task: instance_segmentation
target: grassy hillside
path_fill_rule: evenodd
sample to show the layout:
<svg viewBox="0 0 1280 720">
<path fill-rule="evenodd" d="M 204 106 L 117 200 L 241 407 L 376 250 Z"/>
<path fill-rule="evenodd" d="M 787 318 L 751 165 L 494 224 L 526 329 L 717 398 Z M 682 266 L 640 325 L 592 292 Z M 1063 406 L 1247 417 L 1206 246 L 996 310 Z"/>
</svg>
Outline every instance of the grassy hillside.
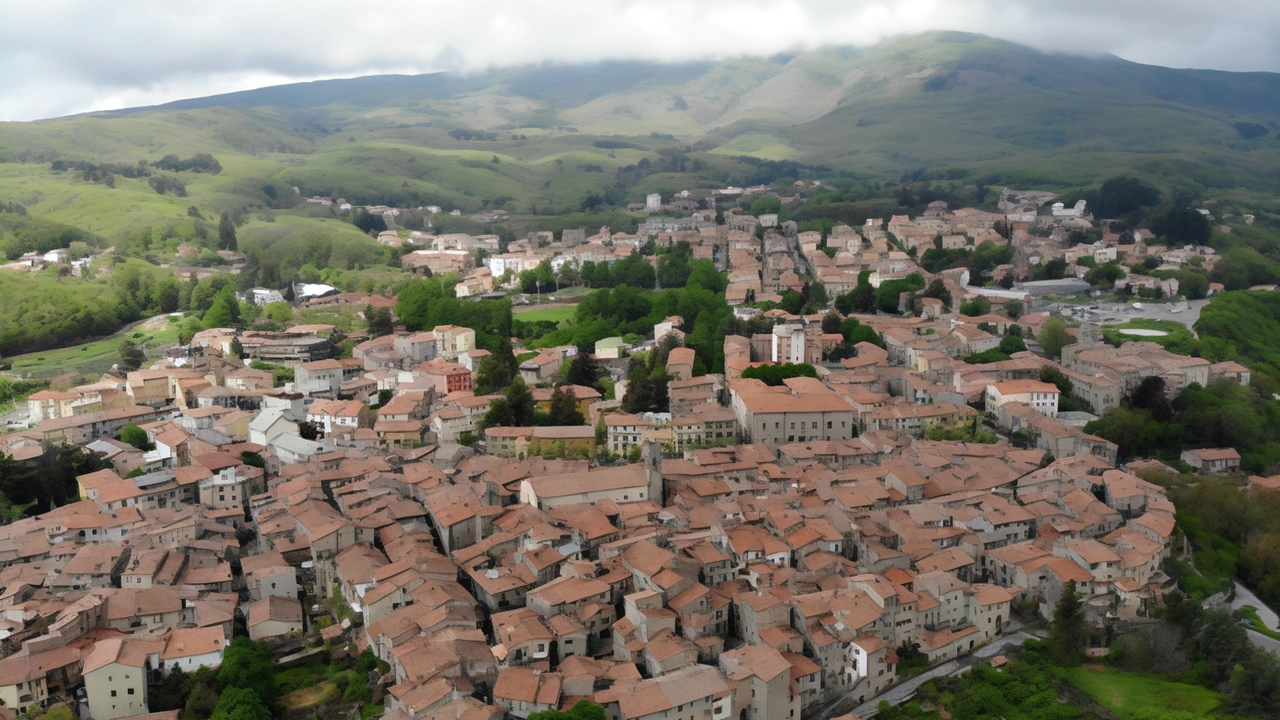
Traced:
<svg viewBox="0 0 1280 720">
<path fill-rule="evenodd" d="M 123 163 L 204 152 L 215 155 L 225 170 L 187 183 L 195 204 L 212 211 L 287 203 L 288 197 L 269 203 L 262 186 L 341 195 L 355 202 L 431 203 L 473 212 L 496 204 L 514 212 L 564 212 L 590 192 L 615 185 L 615 171 L 667 150 L 685 152 L 691 161 L 671 188 L 705 186 L 749 180 L 753 167 L 733 160 L 739 156 L 796 161 L 875 178 L 932 175 L 968 182 L 994 174 L 997 182 L 1064 188 L 1089 184 L 1120 171 L 1139 173 L 1167 186 L 1180 184 L 1250 198 L 1276 189 L 1280 159 L 1280 75 L 1170 70 L 1117 60 L 1051 55 L 975 35 L 935 33 L 892 42 L 867 51 L 838 48 L 794 55 L 687 64 L 607 63 L 593 66 L 520 68 L 473 75 L 387 76 L 307 83 L 183 101 L 163 106 L 0 126 L 0 198 L 111 237 L 147 223 L 182 216 L 189 202 L 156 194 L 140 179 L 121 182 L 114 191 L 55 176 L 46 165 L 54 157 Z M 639 201 L 648 187 L 625 182 L 621 201 Z"/>
<path fill-rule="evenodd" d="M 509 239 L 530 231 L 583 227 L 630 231 L 644 216 L 624 209 L 648 194 L 804 179 L 823 179 L 794 217 L 820 225 L 919 210 L 932 198 L 967 204 L 991 203 L 983 188 L 1004 184 L 1079 193 L 1118 173 L 1137 174 L 1166 193 L 1213 209 L 1221 217 L 1252 212 L 1259 220 L 1253 229 L 1232 221 L 1236 236 L 1215 235 L 1215 245 L 1230 252 L 1222 274 L 1230 289 L 1268 281 L 1280 266 L 1274 229 L 1280 226 L 1280 75 L 1167 70 L 1118 60 L 1051 55 L 975 35 L 932 33 L 862 50 L 836 48 L 792 55 L 685 64 L 607 63 L 587 66 L 518 68 L 471 75 L 386 76 L 289 85 L 141 108 L 28 123 L 0 123 L 0 205 L 21 205 L 28 218 L 0 223 L 0 239 L 8 255 L 23 247 L 76 242 L 107 248 L 159 278 L 194 263 L 217 264 L 219 216 L 230 214 L 249 265 L 238 283 L 282 287 L 294 277 L 331 282 L 345 289 L 390 289 L 398 284 L 396 253 L 358 231 L 340 211 L 304 202 L 311 195 L 341 196 L 354 203 L 457 208 L 463 217 L 402 215 L 402 227 L 494 233 Z M 0 353 L 36 349 L 105 335 L 164 304 L 102 282 L 22 274 L 0 279 L 0 304 L 12 312 L 0 324 Z M 512 220 L 497 226 L 471 222 L 466 215 L 493 208 L 506 209 Z M 206 153 L 216 165 L 193 168 L 162 162 L 167 155 L 186 160 Z M 30 318 L 60 330 L 52 344 L 32 335 Z M 73 323 L 61 311 L 83 307 Z"/>
</svg>

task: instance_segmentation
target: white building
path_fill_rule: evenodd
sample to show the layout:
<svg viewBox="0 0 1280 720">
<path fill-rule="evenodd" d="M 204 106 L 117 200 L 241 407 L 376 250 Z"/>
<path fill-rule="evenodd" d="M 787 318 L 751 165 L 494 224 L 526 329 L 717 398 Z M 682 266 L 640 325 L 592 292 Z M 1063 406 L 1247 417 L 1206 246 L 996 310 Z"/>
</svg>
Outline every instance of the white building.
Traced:
<svg viewBox="0 0 1280 720">
<path fill-rule="evenodd" d="M 1056 417 L 1058 413 L 1058 401 L 1060 393 L 1056 385 L 1032 380 L 1017 380 L 988 385 L 985 397 L 985 408 L 988 415 L 994 416 L 998 408 L 1009 402 L 1019 402 L 1027 404 L 1048 417 Z"/>
</svg>

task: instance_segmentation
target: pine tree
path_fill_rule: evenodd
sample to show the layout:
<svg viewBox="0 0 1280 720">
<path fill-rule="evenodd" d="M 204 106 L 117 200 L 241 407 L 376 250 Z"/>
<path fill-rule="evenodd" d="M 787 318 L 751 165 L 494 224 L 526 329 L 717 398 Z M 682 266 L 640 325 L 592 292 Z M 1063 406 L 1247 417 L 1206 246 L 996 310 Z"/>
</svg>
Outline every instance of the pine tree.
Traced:
<svg viewBox="0 0 1280 720">
<path fill-rule="evenodd" d="M 579 348 L 569 367 L 566 379 L 567 384 L 596 388 L 599 381 L 600 371 L 598 364 L 591 356 L 589 350 L 585 348 Z"/>
<path fill-rule="evenodd" d="M 1050 633 L 1050 642 L 1053 653 L 1060 664 L 1065 665 L 1079 664 L 1086 640 L 1084 613 L 1080 595 L 1076 590 L 1076 584 L 1074 580 L 1068 582 L 1064 588 L 1062 596 L 1055 607 L 1052 627 Z"/>
<path fill-rule="evenodd" d="M 236 251 L 238 247 L 235 224 L 228 213 L 224 212 L 221 216 L 219 224 L 219 247 L 225 250 Z"/>
<path fill-rule="evenodd" d="M 122 371 L 130 371 L 139 369 L 145 361 L 145 355 L 142 349 L 135 344 L 132 340 L 126 339 L 121 342 L 118 350 L 120 358 L 118 365 Z"/>
<path fill-rule="evenodd" d="M 522 427 L 532 425 L 536 405 L 532 393 L 522 378 L 516 376 L 505 392 L 506 399 L 509 404 L 512 416 L 512 425 Z"/>
<path fill-rule="evenodd" d="M 556 426 L 582 425 L 585 419 L 578 407 L 577 399 L 573 390 L 561 387 L 554 390 L 551 397 L 549 413 L 551 425 Z"/>
</svg>

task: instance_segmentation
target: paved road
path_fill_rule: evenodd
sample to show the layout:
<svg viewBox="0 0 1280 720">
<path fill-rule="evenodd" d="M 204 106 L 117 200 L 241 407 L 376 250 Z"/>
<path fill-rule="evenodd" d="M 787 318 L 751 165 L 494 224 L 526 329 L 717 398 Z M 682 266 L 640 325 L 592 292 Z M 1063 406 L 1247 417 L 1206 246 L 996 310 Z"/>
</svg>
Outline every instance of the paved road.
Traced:
<svg viewBox="0 0 1280 720">
<path fill-rule="evenodd" d="M 1280 629 L 1280 616 L 1263 602 L 1247 588 L 1238 582 L 1235 582 L 1235 595 L 1230 604 L 1230 609 L 1235 610 L 1247 605 L 1253 606 L 1257 611 L 1259 617 L 1270 629 Z M 1255 631 L 1245 629 L 1252 643 L 1263 649 L 1280 655 L 1280 641 Z"/>
<path fill-rule="evenodd" d="M 896 685 L 880 695 L 872 698 L 850 711 L 854 715 L 863 718 L 868 718 L 875 715 L 881 700 L 896 706 L 910 699 L 918 688 L 930 679 L 958 674 L 980 660 L 985 660 L 999 654 L 1011 645 L 1019 645 L 1032 637 L 1022 631 L 1002 637 L 970 654 L 943 663 L 923 673 Z M 852 692 L 837 698 L 815 717 L 828 718 L 837 707 L 849 700 Z"/>
<path fill-rule="evenodd" d="M 1176 306 L 1180 307 L 1184 304 L 1165 302 L 1143 303 L 1144 309 L 1140 311 L 1134 309 L 1131 305 L 1116 303 L 1101 303 L 1098 310 L 1088 311 L 1081 315 L 1077 314 L 1084 308 L 1080 306 L 1055 304 L 1050 306 L 1068 314 L 1075 310 L 1076 315 L 1072 315 L 1076 320 L 1086 316 L 1090 321 L 1104 325 L 1121 324 L 1135 319 L 1166 320 L 1185 324 L 1190 330 L 1199 317 L 1201 311 L 1209 302 L 1208 298 L 1186 302 L 1184 311 L 1176 313 L 1170 311 Z M 1134 339 L 1141 340 L 1142 336 L 1133 336 Z"/>
<path fill-rule="evenodd" d="M 1265 604 L 1253 593 L 1239 582 L 1235 582 L 1235 595 L 1230 605 L 1231 609 L 1235 610 L 1247 605 L 1255 607 L 1260 618 L 1270 629 L 1280 630 L 1280 616 Z"/>
<path fill-rule="evenodd" d="M 1246 632 L 1251 642 L 1258 647 L 1276 654 L 1280 654 L 1280 642 L 1270 637 L 1253 630 L 1246 629 Z"/>
</svg>

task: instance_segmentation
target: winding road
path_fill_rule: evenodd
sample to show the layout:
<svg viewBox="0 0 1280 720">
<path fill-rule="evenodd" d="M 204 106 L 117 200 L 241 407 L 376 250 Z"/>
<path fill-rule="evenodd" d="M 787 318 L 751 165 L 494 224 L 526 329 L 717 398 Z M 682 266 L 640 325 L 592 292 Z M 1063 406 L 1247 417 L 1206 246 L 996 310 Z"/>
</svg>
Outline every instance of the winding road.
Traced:
<svg viewBox="0 0 1280 720">
<path fill-rule="evenodd" d="M 1032 637 L 1028 634 L 1020 631 L 1012 634 L 1003 636 L 967 655 L 947 661 L 892 687 L 883 693 L 866 701 L 849 712 L 861 718 L 868 718 L 875 715 L 880 701 L 886 701 L 895 706 L 907 701 L 913 696 L 918 688 L 930 679 L 956 674 L 964 670 L 982 660 L 989 660 L 1011 645 L 1019 645 Z M 850 700 L 853 695 L 852 691 L 839 697 L 830 703 L 821 711 L 812 717 L 819 719 L 830 718 L 834 710 Z"/>
<path fill-rule="evenodd" d="M 1233 611 L 1247 605 L 1255 608 L 1260 619 L 1271 629 L 1280 631 L 1280 616 L 1265 604 L 1253 593 L 1240 583 L 1236 581 L 1234 597 L 1229 606 Z M 1246 629 L 1246 632 L 1254 645 L 1274 653 L 1280 654 L 1280 641 L 1260 633 L 1254 630 Z"/>
</svg>

